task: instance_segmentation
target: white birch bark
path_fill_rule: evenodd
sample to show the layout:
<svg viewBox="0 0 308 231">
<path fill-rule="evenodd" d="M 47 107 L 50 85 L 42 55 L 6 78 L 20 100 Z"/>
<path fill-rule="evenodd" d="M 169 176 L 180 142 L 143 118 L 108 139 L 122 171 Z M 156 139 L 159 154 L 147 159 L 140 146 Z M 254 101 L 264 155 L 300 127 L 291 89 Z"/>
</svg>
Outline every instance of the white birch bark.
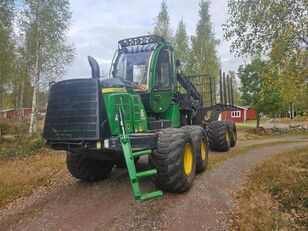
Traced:
<svg viewBox="0 0 308 231">
<path fill-rule="evenodd" d="M 40 72 L 39 67 L 39 40 L 37 40 L 36 45 L 35 65 L 34 70 L 33 88 L 32 107 L 32 111 L 31 115 L 30 122 L 29 134 L 30 136 L 37 131 L 37 117 L 38 113 L 37 104 L 37 96 L 39 89 Z"/>
</svg>

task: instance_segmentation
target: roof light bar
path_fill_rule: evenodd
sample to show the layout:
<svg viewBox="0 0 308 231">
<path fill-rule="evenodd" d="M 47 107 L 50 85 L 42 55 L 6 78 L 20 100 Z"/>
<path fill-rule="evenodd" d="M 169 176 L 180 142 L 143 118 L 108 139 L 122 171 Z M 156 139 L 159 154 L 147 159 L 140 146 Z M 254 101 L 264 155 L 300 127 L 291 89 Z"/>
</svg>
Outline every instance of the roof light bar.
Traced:
<svg viewBox="0 0 308 231">
<path fill-rule="evenodd" d="M 131 46 L 139 45 L 156 44 L 160 44 L 164 42 L 165 40 L 161 37 L 157 35 L 145 35 L 147 36 L 143 36 L 131 38 L 120 40 L 118 43 L 118 48 L 121 49 Z"/>
</svg>

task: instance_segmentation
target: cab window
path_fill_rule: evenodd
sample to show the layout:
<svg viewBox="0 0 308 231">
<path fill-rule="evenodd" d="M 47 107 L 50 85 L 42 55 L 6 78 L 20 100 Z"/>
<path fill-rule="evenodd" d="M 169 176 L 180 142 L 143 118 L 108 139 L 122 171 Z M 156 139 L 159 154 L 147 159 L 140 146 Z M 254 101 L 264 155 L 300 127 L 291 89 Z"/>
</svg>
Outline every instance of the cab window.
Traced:
<svg viewBox="0 0 308 231">
<path fill-rule="evenodd" d="M 170 50 L 164 49 L 159 54 L 157 61 L 155 75 L 154 86 L 154 90 L 157 91 L 169 89 L 173 88 L 172 87 L 172 58 Z"/>
</svg>

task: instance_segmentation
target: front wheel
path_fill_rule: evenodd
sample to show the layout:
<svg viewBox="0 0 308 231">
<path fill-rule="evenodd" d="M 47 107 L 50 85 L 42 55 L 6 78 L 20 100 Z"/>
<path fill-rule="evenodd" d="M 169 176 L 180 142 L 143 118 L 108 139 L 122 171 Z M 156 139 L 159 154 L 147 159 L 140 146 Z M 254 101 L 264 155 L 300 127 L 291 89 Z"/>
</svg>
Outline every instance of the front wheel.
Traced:
<svg viewBox="0 0 308 231">
<path fill-rule="evenodd" d="M 158 187 L 165 191 L 174 192 L 181 192 L 188 191 L 191 187 L 195 176 L 196 164 L 196 156 L 194 151 L 193 153 L 193 142 L 191 138 L 189 133 L 183 129 L 179 128 L 168 128 L 163 130 L 159 133 L 159 137 L 157 147 L 149 157 L 149 164 L 158 171 L 154 179 L 155 182 Z"/>
<path fill-rule="evenodd" d="M 103 179 L 107 177 L 110 173 L 114 165 L 112 162 L 104 160 L 99 160 L 91 158 L 88 158 L 78 153 L 67 151 L 66 160 L 67 167 L 69 171 L 74 177 L 83 181 L 92 182 L 98 181 Z"/>
</svg>

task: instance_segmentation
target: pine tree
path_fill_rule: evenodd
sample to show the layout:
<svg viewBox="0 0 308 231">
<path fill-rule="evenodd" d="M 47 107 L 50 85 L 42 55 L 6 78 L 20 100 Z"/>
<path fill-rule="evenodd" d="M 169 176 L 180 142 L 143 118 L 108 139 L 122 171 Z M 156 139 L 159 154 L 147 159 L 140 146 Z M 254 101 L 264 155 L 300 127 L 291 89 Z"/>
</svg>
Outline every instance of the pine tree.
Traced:
<svg viewBox="0 0 308 231">
<path fill-rule="evenodd" d="M 192 50 L 190 56 L 190 62 L 191 70 L 192 74 L 208 74 L 214 77 L 218 76 L 219 69 L 220 63 L 216 53 L 216 47 L 219 43 L 219 40 L 215 39 L 212 26 L 211 19 L 209 12 L 210 2 L 209 0 L 201 0 L 200 5 L 199 3 L 200 8 L 199 12 L 200 18 L 196 28 L 196 35 L 191 37 L 192 46 Z"/>
<path fill-rule="evenodd" d="M 172 32 L 170 26 L 170 21 L 168 12 L 167 8 L 167 4 L 166 0 L 163 0 L 161 4 L 161 10 L 158 15 L 154 20 L 154 27 L 153 34 L 162 36 L 166 41 L 171 42 L 172 42 Z"/>
<path fill-rule="evenodd" d="M 186 31 L 186 27 L 183 18 L 179 22 L 174 39 L 174 46 L 177 57 L 181 62 L 182 70 L 185 74 L 187 72 L 187 68 L 189 60 L 189 38 Z"/>
</svg>

